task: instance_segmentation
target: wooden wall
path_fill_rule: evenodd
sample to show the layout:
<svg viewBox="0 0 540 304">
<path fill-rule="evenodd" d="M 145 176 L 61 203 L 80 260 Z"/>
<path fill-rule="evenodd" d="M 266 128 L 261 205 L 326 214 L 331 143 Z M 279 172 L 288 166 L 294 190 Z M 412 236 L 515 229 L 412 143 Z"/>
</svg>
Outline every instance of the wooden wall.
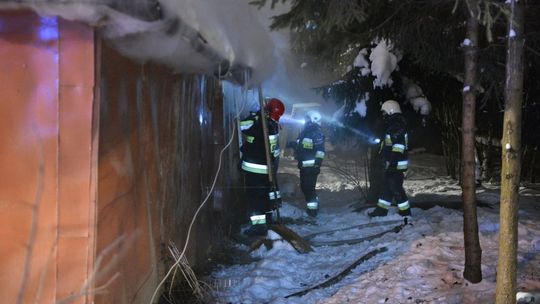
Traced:
<svg viewBox="0 0 540 304">
<path fill-rule="evenodd" d="M 99 115 L 99 144 L 97 246 L 96 255 L 104 257 L 104 263 L 112 265 L 99 284 L 106 284 L 107 280 L 117 275 L 119 279 L 112 283 L 114 293 L 96 297 L 99 302 L 116 303 L 138 303 L 142 299 L 148 300 L 166 269 L 171 263 L 171 257 L 167 248 L 169 241 L 174 242 L 179 250 L 183 249 L 189 225 L 197 209 L 209 191 L 218 166 L 219 152 L 230 134 L 231 118 L 224 115 L 221 88 L 218 81 L 212 76 L 191 75 L 178 75 L 167 69 L 153 64 L 138 64 L 121 56 L 102 42 L 99 63 L 100 104 Z M 223 176 L 230 176 L 236 171 L 234 156 L 226 153 L 217 189 L 220 197 L 211 196 L 199 214 L 192 230 L 187 255 L 189 262 L 194 266 L 204 263 L 218 236 L 222 217 L 218 209 L 229 209 L 223 199 L 230 190 L 223 187 Z M 229 184 L 235 184 L 230 179 L 226 179 Z"/>
<path fill-rule="evenodd" d="M 225 110 L 220 83 L 212 76 L 176 74 L 166 68 L 150 63 L 138 63 L 121 56 L 96 35 L 94 29 L 86 25 L 53 17 L 41 17 L 28 11 L 0 11 L 0 18 L 0 266 L 0 294 L 4 303 L 147 303 L 172 261 L 167 247 L 171 241 L 182 251 L 185 243 L 188 227 L 197 209 L 209 191 L 218 166 L 219 152 L 231 135 L 234 111 Z M 187 252 L 188 261 L 195 267 L 203 265 L 225 226 L 227 216 L 238 213 L 234 191 L 238 190 L 237 143 L 225 152 L 216 190 L 201 210 L 193 228 Z"/>
<path fill-rule="evenodd" d="M 90 276 L 93 260 L 94 185 L 92 181 L 92 112 L 94 97 L 94 30 L 86 25 L 53 17 L 41 17 L 33 13 L 24 11 L 1 11 L 0 16 L 0 240 L 0 294 L 2 303 L 53 303 L 66 299 L 73 303 L 86 302 L 85 280 Z"/>
</svg>

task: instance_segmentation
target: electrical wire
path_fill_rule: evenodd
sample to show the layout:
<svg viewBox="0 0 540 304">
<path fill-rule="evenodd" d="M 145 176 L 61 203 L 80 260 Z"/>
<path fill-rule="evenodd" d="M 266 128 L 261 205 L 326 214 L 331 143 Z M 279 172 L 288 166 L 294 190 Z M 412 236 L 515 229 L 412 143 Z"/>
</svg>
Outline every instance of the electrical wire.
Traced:
<svg viewBox="0 0 540 304">
<path fill-rule="evenodd" d="M 149 303 L 152 304 L 158 292 L 167 279 L 171 274 L 174 269 L 178 266 L 186 252 L 189 241 L 192 228 L 197 217 L 199 213 L 202 209 L 206 203 L 213 192 L 218 179 L 222 164 L 222 158 L 223 154 L 229 147 L 232 143 L 235 136 L 234 126 L 231 131 L 231 136 L 227 144 L 221 149 L 219 159 L 218 167 L 210 190 L 207 195 L 199 206 L 195 213 L 189 226 L 185 244 L 183 249 L 175 263 L 171 266 L 169 270 L 164 277 L 156 287 Z M 240 114 L 243 110 L 246 103 L 244 102 L 241 109 L 237 111 L 235 119 L 238 119 Z"/>
</svg>

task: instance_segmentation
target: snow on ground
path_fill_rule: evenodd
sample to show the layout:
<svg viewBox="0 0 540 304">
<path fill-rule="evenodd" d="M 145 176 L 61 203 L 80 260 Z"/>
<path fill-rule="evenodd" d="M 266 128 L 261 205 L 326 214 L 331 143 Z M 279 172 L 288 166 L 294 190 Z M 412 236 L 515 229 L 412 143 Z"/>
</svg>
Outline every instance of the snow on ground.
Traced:
<svg viewBox="0 0 540 304">
<path fill-rule="evenodd" d="M 456 182 L 444 176 L 441 157 L 425 154 L 416 154 L 411 157 L 412 168 L 408 172 L 405 188 L 413 205 L 411 223 L 397 233 L 389 232 L 378 238 L 350 245 L 330 246 L 315 246 L 313 252 L 301 255 L 287 242 L 279 239 L 279 235 L 271 231 L 268 237 L 275 240 L 270 251 L 264 245 L 251 253 L 252 263 L 224 266 L 212 273 L 211 278 L 229 287 L 216 289 L 215 295 L 218 303 L 475 303 L 494 303 L 498 240 L 499 216 L 498 212 L 499 190 L 496 186 L 486 185 L 478 190 L 478 219 L 482 252 L 482 268 L 483 280 L 477 284 L 472 284 L 463 278 L 464 259 L 463 236 L 463 215 L 460 209 L 460 188 Z M 371 219 L 366 215 L 371 209 L 358 208 L 358 191 L 324 167 L 320 180 L 321 211 L 316 220 L 311 223 L 303 212 L 303 203 L 300 191 L 293 189 L 287 194 L 281 212 L 282 217 L 294 223 L 286 225 L 302 236 L 368 223 L 388 222 L 383 224 L 317 235 L 309 239 L 314 243 L 327 241 L 356 239 L 376 234 L 401 224 L 402 219 L 393 208 L 387 217 Z M 540 191 L 522 187 L 520 191 L 518 262 L 518 290 L 523 291 L 540 291 Z M 338 274 L 366 254 L 380 248 L 386 248 L 385 252 L 380 253 L 355 267 L 350 273 L 338 282 L 325 288 L 315 289 L 302 296 L 285 297 L 325 281 Z M 280 165 L 281 182 L 287 189 L 287 184 L 294 181 L 296 171 L 293 160 L 284 159 Z M 237 245 L 247 251 L 247 247 Z"/>
</svg>

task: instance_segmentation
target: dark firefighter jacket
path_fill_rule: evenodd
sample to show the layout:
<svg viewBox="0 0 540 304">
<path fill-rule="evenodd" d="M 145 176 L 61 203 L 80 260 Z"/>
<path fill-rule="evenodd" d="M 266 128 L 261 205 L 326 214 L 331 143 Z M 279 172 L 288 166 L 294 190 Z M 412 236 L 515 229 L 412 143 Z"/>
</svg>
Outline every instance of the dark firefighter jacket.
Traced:
<svg viewBox="0 0 540 304">
<path fill-rule="evenodd" d="M 408 157 L 407 153 L 408 147 L 408 143 L 407 126 L 405 118 L 400 112 L 392 115 L 387 118 L 387 124 L 385 137 L 381 142 L 381 154 L 388 170 L 406 171 L 408 167 Z"/>
<path fill-rule="evenodd" d="M 300 133 L 296 142 L 295 157 L 298 162 L 298 168 L 316 167 L 320 167 L 325 156 L 325 137 L 319 125 L 314 123 L 308 122 L 305 127 Z"/>
<path fill-rule="evenodd" d="M 242 159 L 241 166 L 243 170 L 254 173 L 263 174 L 268 174 L 266 155 L 265 152 L 265 145 L 263 135 L 263 129 L 260 117 L 260 112 L 251 112 L 249 116 L 244 119 L 240 122 L 240 127 L 243 134 L 243 142 L 241 147 Z M 267 120 L 270 154 L 273 166 L 274 174 L 277 168 L 277 164 L 280 153 L 278 136 L 279 130 L 279 124 L 273 120 L 268 118 Z"/>
</svg>

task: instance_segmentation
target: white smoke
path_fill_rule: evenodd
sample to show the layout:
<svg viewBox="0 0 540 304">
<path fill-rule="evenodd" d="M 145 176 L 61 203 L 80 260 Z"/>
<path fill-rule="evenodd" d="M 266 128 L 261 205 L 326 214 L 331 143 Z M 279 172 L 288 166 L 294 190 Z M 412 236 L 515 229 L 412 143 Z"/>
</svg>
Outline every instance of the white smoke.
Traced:
<svg viewBox="0 0 540 304">
<path fill-rule="evenodd" d="M 253 69 L 256 82 L 268 77 L 275 65 L 275 57 L 273 53 L 273 42 L 270 36 L 267 24 L 261 19 L 260 14 L 256 7 L 249 5 L 248 1 L 228 0 L 162 0 L 161 4 L 166 15 L 171 15 L 170 19 L 178 17 L 202 35 L 207 42 L 221 56 L 229 61 L 232 65 L 239 64 Z"/>
<path fill-rule="evenodd" d="M 325 114 L 329 114 L 335 110 L 335 104 L 326 101 L 312 89 L 315 87 L 325 85 L 335 79 L 328 79 L 328 73 L 315 64 L 317 63 L 309 64 L 299 59 L 291 52 L 290 41 L 290 33 L 288 29 L 270 31 L 270 36 L 274 46 L 273 53 L 276 59 L 275 69 L 270 78 L 265 80 L 263 84 L 264 95 L 268 97 L 273 97 L 281 99 L 286 105 L 286 113 L 290 113 L 293 104 L 304 103 L 318 103 L 322 106 L 319 110 Z M 272 11 L 269 7 L 262 8 L 259 13 L 265 25 L 269 27 L 271 23 L 271 17 L 285 13 L 290 10 L 290 3 L 284 3 L 278 2 Z"/>
</svg>

